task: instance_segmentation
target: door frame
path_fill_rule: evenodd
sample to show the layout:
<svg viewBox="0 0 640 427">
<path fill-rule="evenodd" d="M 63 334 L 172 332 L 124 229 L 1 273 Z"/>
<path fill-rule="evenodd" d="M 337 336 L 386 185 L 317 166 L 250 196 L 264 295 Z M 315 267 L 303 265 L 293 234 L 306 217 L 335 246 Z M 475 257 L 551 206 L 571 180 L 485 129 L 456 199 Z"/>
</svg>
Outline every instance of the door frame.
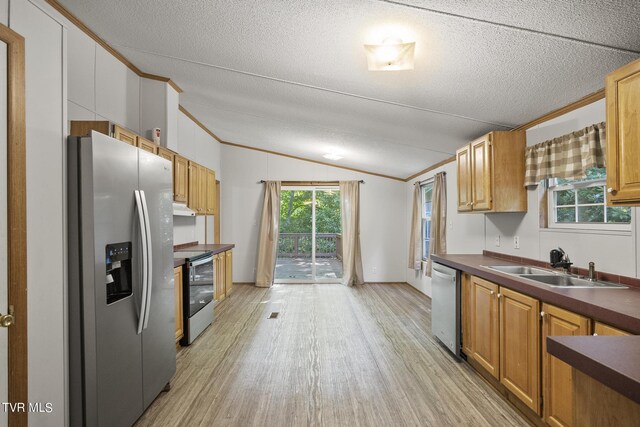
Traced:
<svg viewBox="0 0 640 427">
<path fill-rule="evenodd" d="M 340 283 L 342 278 L 330 279 L 317 279 L 316 254 L 316 191 L 331 190 L 335 190 L 339 191 L 339 186 L 331 184 L 306 184 L 302 185 L 290 184 L 290 185 L 281 185 L 281 191 L 310 191 L 312 194 L 312 250 L 311 258 L 312 268 L 312 279 L 308 280 L 302 279 L 279 279 L 274 276 L 274 284 L 335 284 Z"/>
<path fill-rule="evenodd" d="M 8 397 L 10 403 L 23 403 L 27 406 L 28 398 L 27 308 L 27 250 L 26 195 L 26 147 L 25 42 L 23 37 L 6 26 L 0 23 L 0 40 L 7 44 L 7 197 L 8 279 L 8 303 L 13 306 L 15 322 L 8 330 Z M 9 426 L 28 426 L 28 411 L 9 411 L 8 416 Z"/>
</svg>

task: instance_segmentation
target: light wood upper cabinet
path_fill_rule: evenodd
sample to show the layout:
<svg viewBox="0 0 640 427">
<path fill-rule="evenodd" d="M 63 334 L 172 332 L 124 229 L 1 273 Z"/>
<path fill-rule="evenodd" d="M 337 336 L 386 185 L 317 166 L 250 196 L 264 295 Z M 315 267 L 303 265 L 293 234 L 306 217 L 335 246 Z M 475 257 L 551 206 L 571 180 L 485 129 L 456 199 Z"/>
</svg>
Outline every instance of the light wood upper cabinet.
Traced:
<svg viewBox="0 0 640 427">
<path fill-rule="evenodd" d="M 524 185 L 525 163 L 525 133 L 521 131 L 494 131 L 459 149 L 456 154 L 458 170 L 458 210 L 462 212 L 466 211 L 483 212 L 527 212 L 527 195 Z"/>
<path fill-rule="evenodd" d="M 175 267 L 174 270 L 174 282 L 175 304 L 175 334 L 176 344 L 183 336 L 183 290 L 182 271 L 182 267 Z"/>
<path fill-rule="evenodd" d="M 577 336 L 588 335 L 590 331 L 590 319 L 569 311 L 545 303 L 542 307 L 543 314 L 542 339 L 543 379 L 544 421 L 551 426 L 563 426 L 568 427 L 573 426 L 573 386 L 572 367 L 547 353 L 546 340 L 547 336 Z"/>
<path fill-rule="evenodd" d="M 214 215 L 216 212 L 216 179 L 215 172 L 206 168 L 206 196 L 205 211 L 207 215 Z"/>
<path fill-rule="evenodd" d="M 145 151 L 147 151 L 151 153 L 156 154 L 158 153 L 158 145 L 157 145 L 151 141 L 144 138 L 140 136 L 136 136 L 136 146 L 141 149 Z"/>
<path fill-rule="evenodd" d="M 467 145 L 457 150 L 456 154 L 457 170 L 458 211 L 471 211 L 472 209 L 471 167 L 470 152 L 470 146 Z"/>
<path fill-rule="evenodd" d="M 489 373 L 497 379 L 499 379 L 499 352 L 500 348 L 499 335 L 499 315 L 497 295 L 499 291 L 499 286 L 493 283 L 472 275 L 471 280 L 472 299 L 473 303 L 471 321 L 473 329 L 472 332 L 472 349 L 473 359 L 478 363 Z"/>
<path fill-rule="evenodd" d="M 203 166 L 199 165 L 198 170 L 199 177 L 198 180 L 198 193 L 199 191 L 197 202 L 197 212 L 200 214 L 206 214 L 207 192 L 207 169 Z"/>
<path fill-rule="evenodd" d="M 596 320 L 594 327 L 594 335 L 607 336 L 627 336 L 632 335 L 627 332 L 597 321 Z"/>
<path fill-rule="evenodd" d="M 176 154 L 174 157 L 174 201 L 184 203 L 188 203 L 189 187 L 189 161 L 183 157 Z"/>
<path fill-rule="evenodd" d="M 500 316 L 500 382 L 530 408 L 536 413 L 540 414 L 540 355 L 539 351 L 540 335 L 540 304 L 538 300 L 514 291 L 501 287 L 499 296 Z"/>
<path fill-rule="evenodd" d="M 114 125 L 113 130 L 113 136 L 114 138 L 127 143 L 131 145 L 136 146 L 137 140 L 137 135 L 134 133 L 118 125 Z"/>
<path fill-rule="evenodd" d="M 167 149 L 163 147 L 158 147 L 157 155 L 170 161 L 173 163 L 174 157 L 174 153 L 170 150 Z"/>
<path fill-rule="evenodd" d="M 188 161 L 188 207 L 197 212 L 198 212 L 199 185 L 199 166 L 196 162 Z"/>
<path fill-rule="evenodd" d="M 640 150 L 640 60 L 637 60 L 609 74 L 606 78 L 606 95 L 607 173 L 607 182 L 608 192 L 607 201 L 609 205 L 640 205 Z"/>
</svg>

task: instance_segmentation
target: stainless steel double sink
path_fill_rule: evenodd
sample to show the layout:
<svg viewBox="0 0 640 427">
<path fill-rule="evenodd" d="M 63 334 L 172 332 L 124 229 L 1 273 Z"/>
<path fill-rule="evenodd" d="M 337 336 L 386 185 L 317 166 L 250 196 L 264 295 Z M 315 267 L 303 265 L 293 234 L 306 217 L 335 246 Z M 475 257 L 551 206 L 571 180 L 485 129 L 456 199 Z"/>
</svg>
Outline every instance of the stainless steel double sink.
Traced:
<svg viewBox="0 0 640 427">
<path fill-rule="evenodd" d="M 597 289 L 601 288 L 614 289 L 626 289 L 626 286 L 609 282 L 595 280 L 593 281 L 586 278 L 569 274 L 554 271 L 532 266 L 504 265 L 493 265 L 489 266 L 481 266 L 486 268 L 538 282 L 552 287 L 565 288 L 584 288 Z"/>
</svg>

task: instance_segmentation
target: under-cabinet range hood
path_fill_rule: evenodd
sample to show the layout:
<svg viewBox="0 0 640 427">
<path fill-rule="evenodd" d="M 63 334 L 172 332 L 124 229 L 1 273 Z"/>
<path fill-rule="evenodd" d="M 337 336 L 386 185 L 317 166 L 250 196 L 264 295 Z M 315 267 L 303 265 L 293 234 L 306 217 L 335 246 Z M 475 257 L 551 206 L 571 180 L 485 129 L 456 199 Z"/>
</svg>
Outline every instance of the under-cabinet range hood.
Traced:
<svg viewBox="0 0 640 427">
<path fill-rule="evenodd" d="M 185 204 L 177 203 L 173 202 L 173 215 L 176 216 L 195 216 L 196 212 L 187 207 Z"/>
</svg>

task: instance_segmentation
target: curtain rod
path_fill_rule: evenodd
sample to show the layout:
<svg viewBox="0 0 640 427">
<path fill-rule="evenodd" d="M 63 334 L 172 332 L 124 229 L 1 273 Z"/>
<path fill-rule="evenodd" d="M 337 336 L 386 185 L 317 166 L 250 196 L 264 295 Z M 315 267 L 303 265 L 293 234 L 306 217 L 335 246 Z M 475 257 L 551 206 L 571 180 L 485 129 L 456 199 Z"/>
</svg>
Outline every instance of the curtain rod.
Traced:
<svg viewBox="0 0 640 427">
<path fill-rule="evenodd" d="M 281 181 L 282 185 L 306 185 L 310 186 L 315 185 L 338 185 L 340 181 Z M 261 184 L 266 182 L 265 180 L 261 180 L 257 183 Z M 359 180 L 358 182 L 362 184 L 366 183 L 365 182 L 364 180 Z"/>
<path fill-rule="evenodd" d="M 425 183 L 434 179 L 434 177 L 431 177 L 420 181 L 416 181 L 414 184 L 421 184 Z M 446 176 L 446 172 L 442 171 L 444 172 L 439 172 Z"/>
</svg>

